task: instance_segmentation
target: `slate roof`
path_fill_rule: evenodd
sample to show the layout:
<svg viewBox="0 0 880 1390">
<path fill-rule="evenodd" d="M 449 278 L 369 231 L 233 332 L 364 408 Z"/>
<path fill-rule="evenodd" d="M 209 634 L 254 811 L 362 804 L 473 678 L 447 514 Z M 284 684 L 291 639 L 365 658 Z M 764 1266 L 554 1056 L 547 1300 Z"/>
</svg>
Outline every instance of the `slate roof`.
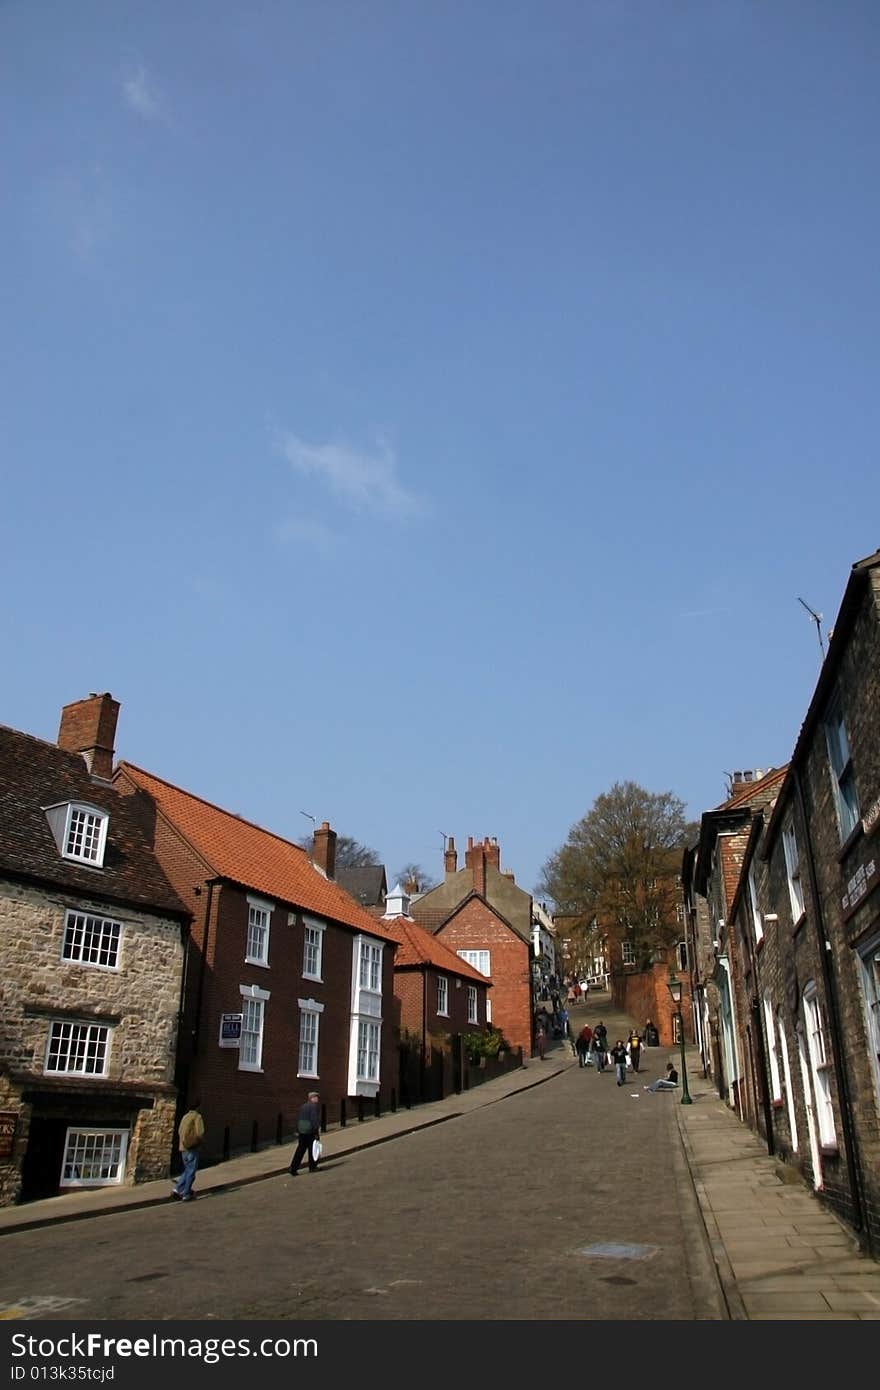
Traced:
<svg viewBox="0 0 880 1390">
<path fill-rule="evenodd" d="M 382 918 L 382 924 L 392 933 L 399 944 L 394 963 L 395 968 L 418 967 L 429 965 L 439 970 L 487 985 L 491 985 L 491 978 L 480 973 L 411 918 L 404 917 Z"/>
<path fill-rule="evenodd" d="M 397 940 L 343 889 L 316 869 L 304 848 L 216 806 L 124 760 L 116 768 L 153 799 L 164 816 L 215 871 L 216 875 L 269 897 L 388 941 Z"/>
<path fill-rule="evenodd" d="M 386 890 L 386 880 L 384 866 L 380 864 L 355 867 L 336 867 L 335 877 L 340 886 L 362 905 L 367 906 L 384 905 Z"/>
<path fill-rule="evenodd" d="M 0 724 L 0 873 L 75 892 L 86 896 L 136 906 L 187 919 L 191 916 L 171 887 L 153 852 L 149 827 L 138 798 L 122 795 L 110 783 L 93 779 L 81 755 Z M 43 808 L 71 801 L 84 802 L 108 813 L 109 821 L 103 868 L 83 865 L 61 857 Z"/>
</svg>

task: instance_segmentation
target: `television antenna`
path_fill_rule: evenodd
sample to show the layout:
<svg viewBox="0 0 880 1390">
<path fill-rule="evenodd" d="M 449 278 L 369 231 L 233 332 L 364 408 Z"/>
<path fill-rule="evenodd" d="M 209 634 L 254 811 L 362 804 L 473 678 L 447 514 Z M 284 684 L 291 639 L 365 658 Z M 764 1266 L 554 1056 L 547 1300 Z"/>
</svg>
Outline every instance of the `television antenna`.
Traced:
<svg viewBox="0 0 880 1390">
<path fill-rule="evenodd" d="M 819 645 L 823 660 L 825 656 L 825 650 L 821 631 L 822 615 L 815 612 L 803 599 L 799 597 L 798 601 L 808 613 L 811 619 L 816 625 L 817 636 Z"/>
</svg>

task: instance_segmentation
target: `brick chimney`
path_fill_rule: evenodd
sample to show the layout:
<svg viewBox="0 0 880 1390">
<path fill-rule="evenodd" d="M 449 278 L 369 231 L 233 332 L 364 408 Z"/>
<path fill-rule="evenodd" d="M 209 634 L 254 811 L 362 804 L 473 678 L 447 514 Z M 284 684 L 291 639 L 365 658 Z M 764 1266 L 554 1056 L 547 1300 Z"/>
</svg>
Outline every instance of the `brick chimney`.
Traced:
<svg viewBox="0 0 880 1390">
<path fill-rule="evenodd" d="M 120 704 L 106 691 L 102 694 L 91 693 L 89 697 L 63 707 L 57 743 L 60 748 L 82 754 L 93 777 L 108 780 L 112 778 L 115 736 Z"/>
<path fill-rule="evenodd" d="M 444 855 L 444 859 L 445 879 L 449 878 L 457 873 L 457 851 L 455 847 L 454 838 L 450 835 L 447 839 Z"/>
<path fill-rule="evenodd" d="M 313 848 L 312 859 L 316 866 L 332 881 L 335 877 L 335 863 L 337 836 L 336 832 L 332 830 L 328 822 L 324 821 L 313 833 Z"/>
<path fill-rule="evenodd" d="M 472 872 L 475 891 L 485 896 L 486 888 L 486 867 L 487 859 L 486 852 L 488 843 L 487 839 L 474 846 L 473 837 L 469 836 L 465 858 L 466 867 L 470 868 Z"/>
<path fill-rule="evenodd" d="M 492 837 L 490 841 L 488 838 L 485 840 L 487 864 L 491 864 L 494 868 L 500 872 L 500 848 L 498 842 L 497 837 Z"/>
</svg>

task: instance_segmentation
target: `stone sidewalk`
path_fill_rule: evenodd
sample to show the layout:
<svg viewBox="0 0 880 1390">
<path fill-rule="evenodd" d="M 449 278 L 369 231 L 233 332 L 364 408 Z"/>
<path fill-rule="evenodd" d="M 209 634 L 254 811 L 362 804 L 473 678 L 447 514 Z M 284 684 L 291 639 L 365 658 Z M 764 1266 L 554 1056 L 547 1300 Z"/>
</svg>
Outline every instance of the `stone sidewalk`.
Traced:
<svg viewBox="0 0 880 1390">
<path fill-rule="evenodd" d="M 694 1105 L 681 1105 L 681 1092 L 660 1093 L 651 1101 L 674 1106 L 681 1139 L 727 1309 L 732 1320 L 875 1320 L 880 1318 L 880 1264 L 860 1253 L 855 1238 L 797 1178 L 769 1155 L 759 1138 L 743 1126 L 700 1073 L 696 1052 L 688 1050 L 688 1081 Z M 551 1080 L 577 1063 L 567 1044 L 555 1043 L 548 1050 L 546 1060 L 531 1059 L 524 1067 L 457 1096 L 328 1131 L 322 1138 L 326 1157 L 341 1157 L 456 1118 Z M 48 1200 L 0 1209 L 0 1234 L 170 1202 L 170 1183 L 166 1180 L 131 1187 L 72 1192 Z M 290 1160 L 291 1142 L 243 1155 L 199 1172 L 195 1191 L 203 1195 L 241 1187 L 284 1173 Z M 590 995 L 587 1003 L 571 1011 L 574 1028 L 603 1017 L 612 1036 L 621 1036 L 633 1021 L 612 1010 L 607 997 Z M 672 1052 L 661 1048 L 649 1050 L 652 1076 L 658 1074 Z"/>
</svg>

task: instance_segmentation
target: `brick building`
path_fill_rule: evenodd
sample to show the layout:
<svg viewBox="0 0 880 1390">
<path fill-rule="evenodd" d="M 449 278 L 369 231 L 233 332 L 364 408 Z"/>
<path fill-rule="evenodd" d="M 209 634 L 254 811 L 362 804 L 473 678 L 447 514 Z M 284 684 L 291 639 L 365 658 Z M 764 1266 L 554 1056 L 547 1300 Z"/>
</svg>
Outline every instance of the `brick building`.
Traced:
<svg viewBox="0 0 880 1390">
<path fill-rule="evenodd" d="M 57 746 L 7 728 L 0 728 L 0 1113 L 0 1203 L 46 1197 L 68 1189 L 155 1179 L 169 1174 L 176 1104 L 174 1069 L 188 912 L 158 864 L 138 806 L 110 783 L 118 704 L 106 693 L 64 707 Z"/>
<path fill-rule="evenodd" d="M 387 896 L 383 924 L 398 942 L 394 965 L 394 984 L 397 1032 L 400 1050 L 400 1095 L 403 1100 L 428 1099 L 446 1094 L 460 1085 L 463 1063 L 462 1040 L 465 1034 L 482 1032 L 487 1024 L 487 998 L 491 982 L 409 915 L 410 899 L 398 884 Z"/>
<path fill-rule="evenodd" d="M 392 1030 L 394 937 L 334 882 L 335 833 L 326 822 L 315 831 L 313 853 L 124 761 L 117 767 L 115 785 L 138 802 L 150 817 L 156 854 L 194 918 L 187 965 L 178 1077 L 181 1093 L 190 1101 L 199 1097 L 206 1125 L 205 1156 L 210 1160 L 287 1135 L 309 1090 L 319 1089 L 328 1124 L 340 1118 L 346 1106 L 375 1102 L 389 1104 L 396 1081 L 396 1055 Z"/>
<path fill-rule="evenodd" d="M 415 920 L 433 932 L 443 944 L 493 981 L 490 1006 L 491 1024 L 501 1030 L 510 1046 L 530 1056 L 533 1046 L 534 989 L 531 966 L 532 936 L 532 896 L 517 886 L 511 871 L 501 871 L 498 840 L 486 838 L 477 844 L 469 837 L 463 870 L 457 868 L 457 853 L 453 838 L 449 837 L 444 854 L 445 881 L 413 901 L 411 909 Z"/>
</svg>

